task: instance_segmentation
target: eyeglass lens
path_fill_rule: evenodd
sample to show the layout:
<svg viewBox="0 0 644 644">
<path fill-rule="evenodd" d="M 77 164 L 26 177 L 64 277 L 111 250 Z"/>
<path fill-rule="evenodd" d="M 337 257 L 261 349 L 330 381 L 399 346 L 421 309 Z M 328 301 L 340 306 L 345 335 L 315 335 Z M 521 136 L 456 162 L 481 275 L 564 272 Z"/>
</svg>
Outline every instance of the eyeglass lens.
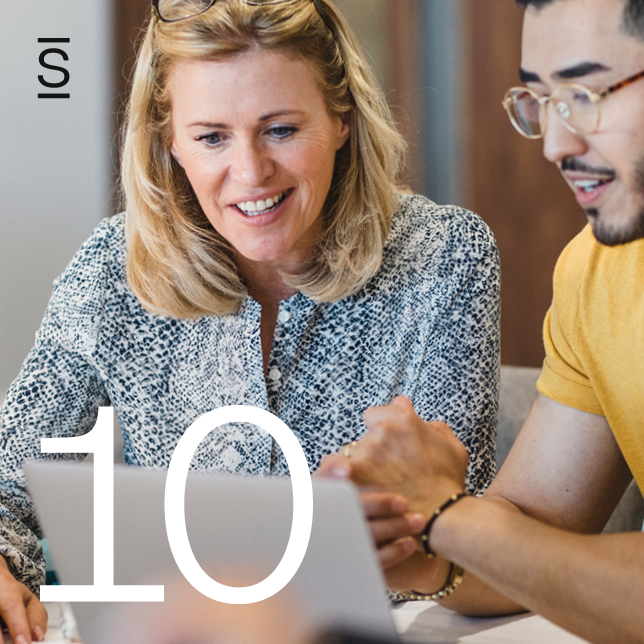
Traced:
<svg viewBox="0 0 644 644">
<path fill-rule="evenodd" d="M 519 88 L 509 90 L 508 97 L 507 110 L 511 120 L 516 129 L 521 133 L 529 137 L 538 137 L 541 133 L 541 107 L 537 98 L 533 93 Z"/>
<path fill-rule="evenodd" d="M 599 111 L 597 103 L 593 101 L 591 91 L 581 86 L 569 85 L 561 85 L 556 88 L 551 97 L 551 101 L 559 118 L 575 132 L 582 134 L 592 133 L 598 127 Z"/>
<path fill-rule="evenodd" d="M 593 101 L 591 92 L 582 86 L 572 85 L 559 85 L 555 90 L 547 103 L 540 103 L 537 95 L 527 89 L 517 88 L 509 91 L 508 113 L 513 124 L 521 133 L 529 137 L 537 137 L 542 136 L 545 129 L 545 122 L 547 106 L 549 102 L 558 116 L 571 131 L 581 134 L 590 134 L 597 128 L 599 119 L 599 109 L 597 103 Z"/>
</svg>

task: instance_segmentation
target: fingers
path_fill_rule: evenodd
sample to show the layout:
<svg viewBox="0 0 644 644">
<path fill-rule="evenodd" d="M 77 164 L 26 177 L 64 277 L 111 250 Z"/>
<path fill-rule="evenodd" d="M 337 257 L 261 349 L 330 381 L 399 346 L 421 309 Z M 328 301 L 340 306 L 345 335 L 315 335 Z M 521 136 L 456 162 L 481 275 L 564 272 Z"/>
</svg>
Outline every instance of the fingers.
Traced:
<svg viewBox="0 0 644 644">
<path fill-rule="evenodd" d="M 368 519 L 385 518 L 401 516 L 407 511 L 409 506 L 407 499 L 403 496 L 398 494 L 374 492 L 366 492 L 359 495 L 366 515 Z"/>
<path fill-rule="evenodd" d="M 408 513 L 408 502 L 404 497 L 395 494 L 370 492 L 361 494 L 361 499 L 373 538 L 378 550 L 378 556 L 383 566 L 393 566 L 402 561 L 412 554 L 416 548 L 416 542 L 412 535 L 419 533 L 423 529 L 426 520 L 423 515 Z"/>
<path fill-rule="evenodd" d="M 424 527 L 426 520 L 422 514 L 414 513 L 416 514 L 407 514 L 401 517 L 381 519 L 374 519 L 370 520 L 369 524 L 375 543 L 379 546 L 387 542 L 394 541 L 401 538 L 418 534 Z"/>
<path fill-rule="evenodd" d="M 11 640 L 15 644 L 27 644 L 33 641 L 43 641 L 47 626 L 47 612 L 39 601 L 25 586 L 14 580 L 14 584 L 6 584 L 4 577 L 0 583 L 2 587 L 0 591 L 0 615 L 8 628 Z"/>
<path fill-rule="evenodd" d="M 319 467 L 313 475 L 315 477 L 333 478 L 344 479 L 349 479 L 351 475 L 351 466 L 347 459 L 339 454 L 332 454 L 324 457 L 321 462 Z"/>
<path fill-rule="evenodd" d="M 40 642 L 44 640 L 48 621 L 48 614 L 46 609 L 37 597 L 26 589 L 29 595 L 26 601 L 27 618 L 31 628 L 33 640 Z"/>
<path fill-rule="evenodd" d="M 11 637 L 11 641 L 15 644 L 27 644 L 32 641 L 42 641 L 47 628 L 47 613 L 44 607 L 35 595 L 29 591 L 26 587 L 15 579 L 9 570 L 5 559 L 0 555 L 0 616 L 7 626 Z"/>
<path fill-rule="evenodd" d="M 423 422 L 416 413 L 410 400 L 400 395 L 393 399 L 392 404 L 378 407 L 371 407 L 364 412 L 364 420 L 368 430 L 372 431 L 377 430 L 379 426 L 393 426 L 404 427 Z"/>
<path fill-rule="evenodd" d="M 406 537 L 384 544 L 378 548 L 378 556 L 381 566 L 385 569 L 398 565 L 410 557 L 416 551 L 416 540 L 412 537 Z"/>
<path fill-rule="evenodd" d="M 413 403 L 406 396 L 400 395 L 392 399 L 391 405 L 413 412 L 414 411 Z"/>
</svg>

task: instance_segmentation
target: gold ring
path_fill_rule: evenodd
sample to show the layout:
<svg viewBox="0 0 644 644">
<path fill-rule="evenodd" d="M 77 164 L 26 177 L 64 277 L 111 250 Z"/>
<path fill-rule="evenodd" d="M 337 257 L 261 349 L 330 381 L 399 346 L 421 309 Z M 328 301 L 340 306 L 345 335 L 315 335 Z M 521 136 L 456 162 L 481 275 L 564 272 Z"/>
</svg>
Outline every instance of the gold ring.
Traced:
<svg viewBox="0 0 644 644">
<path fill-rule="evenodd" d="M 354 445 L 356 445 L 357 441 L 352 441 L 344 446 L 344 455 L 346 458 L 350 458 L 351 454 L 351 450 Z"/>
</svg>

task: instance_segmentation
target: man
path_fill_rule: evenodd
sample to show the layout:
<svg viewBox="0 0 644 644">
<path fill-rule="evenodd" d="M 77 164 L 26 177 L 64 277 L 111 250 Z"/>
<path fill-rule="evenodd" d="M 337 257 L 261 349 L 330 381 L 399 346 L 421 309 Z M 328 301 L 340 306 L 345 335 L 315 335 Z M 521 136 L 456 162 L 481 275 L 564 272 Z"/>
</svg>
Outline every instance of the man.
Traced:
<svg viewBox="0 0 644 644">
<path fill-rule="evenodd" d="M 419 420 L 407 398 L 396 398 L 390 406 L 368 410 L 364 416 L 368 431 L 362 440 L 324 462 L 323 473 L 351 477 L 357 484 L 400 495 L 366 492 L 363 498 L 385 572 L 392 588 L 430 595 L 442 587 L 451 592 L 444 604 L 466 614 L 499 614 L 528 608 L 593 642 L 644 642 L 644 533 L 599 534 L 633 475 L 644 490 L 644 72 L 644 0 L 518 0 L 526 7 L 523 34 L 521 79 L 528 87 L 509 91 L 506 106 L 516 128 L 524 135 L 543 138 L 544 156 L 558 166 L 591 224 L 565 249 L 555 270 L 553 303 L 543 328 L 547 355 L 538 385 L 540 394 L 504 466 L 483 498 L 463 497 L 450 504 L 445 501 L 463 491 L 468 455 L 445 424 Z M 426 528 L 428 517 L 439 506 L 445 510 Z M 439 556 L 427 558 L 425 548 Z M 461 584 L 460 566 L 467 571 Z M 415 537 L 425 531 L 426 542 Z"/>
</svg>

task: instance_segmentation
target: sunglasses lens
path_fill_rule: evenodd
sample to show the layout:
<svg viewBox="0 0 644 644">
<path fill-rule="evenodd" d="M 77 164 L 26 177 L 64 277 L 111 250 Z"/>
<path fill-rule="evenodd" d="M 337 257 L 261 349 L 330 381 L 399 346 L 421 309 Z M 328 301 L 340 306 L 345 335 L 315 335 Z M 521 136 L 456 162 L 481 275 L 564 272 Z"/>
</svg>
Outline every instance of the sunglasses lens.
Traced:
<svg viewBox="0 0 644 644">
<path fill-rule="evenodd" d="M 158 6 L 160 17 L 166 21 L 175 21 L 180 20 L 197 15 L 205 11 L 214 4 L 214 0 L 159 0 Z"/>
<path fill-rule="evenodd" d="M 541 136 L 543 131 L 542 126 L 542 111 L 537 96 L 528 90 L 520 88 L 515 88 L 510 90 L 506 96 L 506 108 L 511 121 L 515 128 L 522 134 L 531 138 Z"/>
</svg>

